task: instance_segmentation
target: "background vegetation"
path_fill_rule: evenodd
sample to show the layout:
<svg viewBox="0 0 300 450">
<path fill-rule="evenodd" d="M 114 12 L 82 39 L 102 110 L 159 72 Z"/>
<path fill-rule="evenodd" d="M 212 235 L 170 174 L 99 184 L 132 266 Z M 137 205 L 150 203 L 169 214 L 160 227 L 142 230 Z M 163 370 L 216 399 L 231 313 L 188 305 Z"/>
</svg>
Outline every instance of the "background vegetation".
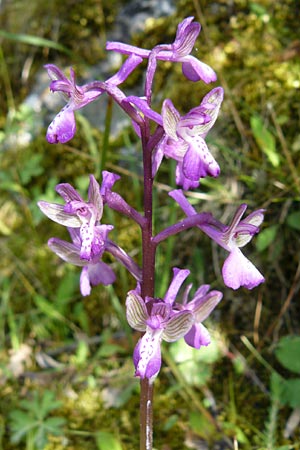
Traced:
<svg viewBox="0 0 300 450">
<path fill-rule="evenodd" d="M 163 295 L 170 278 L 170 264 L 192 269 L 194 287 L 206 281 L 224 292 L 224 298 L 208 325 L 214 338 L 211 346 L 198 352 L 184 350 L 180 342 L 164 348 L 164 365 L 156 385 L 155 404 L 155 447 L 164 450 L 179 450 L 191 448 L 300 449 L 300 346 L 299 342 L 300 230 L 300 149 L 299 126 L 300 118 L 299 1 L 274 2 L 270 0 L 176 1 L 177 11 L 170 17 L 146 19 L 144 32 L 133 34 L 132 44 L 150 48 L 157 43 L 173 41 L 178 22 L 192 14 L 203 26 L 194 54 L 217 70 L 219 84 L 225 88 L 225 100 L 221 113 L 208 142 L 223 171 L 218 180 L 204 180 L 199 191 L 189 195 L 198 210 L 210 210 L 225 222 L 239 203 L 247 201 L 250 210 L 266 208 L 266 217 L 262 232 L 245 250 L 266 276 L 266 283 L 253 291 L 225 289 L 219 274 L 225 254 L 194 229 L 168 242 L 159 251 L 157 295 Z M 49 145 L 45 140 L 46 125 L 60 107 L 44 106 L 50 96 L 48 85 L 41 82 L 42 65 L 52 62 L 64 67 L 74 66 L 82 79 L 88 76 L 98 77 L 106 61 L 105 42 L 126 2 L 98 0 L 51 2 L 15 0 L 0 3 L 0 141 L 1 147 L 0 200 L 0 449 L 95 450 L 138 449 L 138 382 L 133 377 L 131 354 L 137 337 L 127 327 L 124 314 L 124 293 L 135 284 L 117 265 L 118 279 L 112 288 L 96 287 L 90 297 L 82 299 L 78 287 L 79 270 L 58 260 L 47 248 L 47 239 L 53 236 L 66 237 L 62 228 L 42 217 L 35 203 L 40 199 L 56 201 L 54 187 L 59 182 L 69 182 L 85 193 L 89 172 L 99 176 L 101 165 L 122 175 L 120 190 L 130 203 L 139 206 L 142 193 L 138 174 L 140 151 L 133 133 L 125 125 L 120 133 L 111 133 L 107 145 L 105 135 L 86 116 L 78 115 L 78 134 L 68 145 Z M 185 82 L 179 66 L 163 64 L 155 85 L 158 102 L 164 96 L 172 98 L 177 108 L 184 113 L 197 104 L 210 87 Z M 172 162 L 166 160 L 156 185 L 157 228 L 182 214 L 166 196 L 169 186 L 175 187 Z M 140 232 L 127 220 L 107 210 L 105 220 L 115 224 L 114 238 L 138 260 Z M 97 105 L 106 119 L 108 132 L 110 108 L 101 99 Z M 138 73 L 128 80 L 127 89 L 135 88 L 140 82 Z M 42 117 L 48 114 L 50 118 L 44 124 Z"/>
</svg>

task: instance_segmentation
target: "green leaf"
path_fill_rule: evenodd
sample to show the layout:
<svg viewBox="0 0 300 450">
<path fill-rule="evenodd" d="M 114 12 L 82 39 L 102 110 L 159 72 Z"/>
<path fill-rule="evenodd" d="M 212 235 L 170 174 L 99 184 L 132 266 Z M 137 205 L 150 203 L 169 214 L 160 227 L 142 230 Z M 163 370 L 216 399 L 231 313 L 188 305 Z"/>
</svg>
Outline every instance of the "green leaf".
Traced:
<svg viewBox="0 0 300 450">
<path fill-rule="evenodd" d="M 300 406 L 300 378 L 295 378 L 293 379 L 285 380 L 286 389 L 285 394 L 286 395 L 285 399 L 287 404 L 292 408 L 299 408 Z"/>
<path fill-rule="evenodd" d="M 56 50 L 61 51 L 71 56 L 72 52 L 64 46 L 56 42 L 37 36 L 25 34 L 8 32 L 4 30 L 0 30 L 0 37 L 14 41 L 35 46 L 39 46 L 48 48 L 52 48 Z"/>
<path fill-rule="evenodd" d="M 287 403 L 286 397 L 287 399 L 286 390 L 286 386 L 285 382 L 286 380 L 281 377 L 277 372 L 273 371 L 271 374 L 270 383 L 270 389 L 272 394 L 272 398 L 283 404 Z"/>
<path fill-rule="evenodd" d="M 287 369 L 293 372 L 300 374 L 300 336 L 286 336 L 281 338 L 275 351 L 276 357 L 281 364 Z"/>
<path fill-rule="evenodd" d="M 16 443 L 20 442 L 30 431 L 34 429 L 38 426 L 38 422 L 34 418 L 23 412 L 18 410 L 14 410 L 9 414 L 10 420 L 10 426 L 12 431 L 11 438 L 11 442 Z"/>
<path fill-rule="evenodd" d="M 65 323 L 66 321 L 65 317 L 58 311 L 56 306 L 55 304 L 50 302 L 45 298 L 39 295 L 35 295 L 33 298 L 34 302 L 41 312 L 49 317 L 49 318 L 57 320 L 61 322 Z"/>
<path fill-rule="evenodd" d="M 278 167 L 280 163 L 280 157 L 276 149 L 276 145 L 274 136 L 270 133 L 264 125 L 261 117 L 257 116 L 251 116 L 250 122 L 251 128 L 256 141 L 258 145 L 262 152 L 266 155 L 270 162 L 274 167 Z"/>
<path fill-rule="evenodd" d="M 119 440 L 114 437 L 111 433 L 103 431 L 101 431 L 96 434 L 96 443 L 99 450 L 122 450 L 121 444 L 120 444 Z"/>
<path fill-rule="evenodd" d="M 203 414 L 198 412 L 190 412 L 189 417 L 189 424 L 192 430 L 200 436 L 204 438 L 206 438 L 213 433 L 213 426 Z"/>
<path fill-rule="evenodd" d="M 261 231 L 259 234 L 256 238 L 256 247 L 259 252 L 263 251 L 270 246 L 271 243 L 275 240 L 279 225 L 275 225 L 271 226 Z"/>
<path fill-rule="evenodd" d="M 299 230 L 300 230 L 300 211 L 299 211 L 291 213 L 287 217 L 287 221 L 286 221 L 289 226 L 294 229 Z"/>
<path fill-rule="evenodd" d="M 42 174 L 44 170 L 42 163 L 43 155 L 39 154 L 35 154 L 37 155 L 32 155 L 30 158 L 23 162 L 22 167 L 19 174 L 21 179 L 22 185 L 25 185 L 31 181 L 31 179 Z"/>
</svg>

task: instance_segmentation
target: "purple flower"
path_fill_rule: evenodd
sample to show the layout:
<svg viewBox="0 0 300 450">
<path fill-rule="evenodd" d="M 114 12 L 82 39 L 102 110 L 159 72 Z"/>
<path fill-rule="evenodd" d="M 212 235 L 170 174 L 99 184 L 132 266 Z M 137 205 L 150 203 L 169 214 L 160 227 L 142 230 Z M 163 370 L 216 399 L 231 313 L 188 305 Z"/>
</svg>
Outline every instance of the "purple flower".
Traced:
<svg viewBox="0 0 300 450">
<path fill-rule="evenodd" d="M 204 285 L 199 288 L 194 295 L 191 301 L 187 301 L 189 292 L 191 288 L 190 284 L 185 293 L 183 303 L 181 304 L 176 303 L 177 308 L 187 310 L 193 312 L 194 316 L 195 322 L 189 331 L 184 337 L 185 341 L 188 345 L 197 349 L 209 345 L 211 341 L 209 333 L 206 327 L 201 323 L 206 319 L 221 300 L 223 295 L 220 291 L 209 291 L 210 287 L 209 285 Z"/>
<path fill-rule="evenodd" d="M 176 174 L 176 183 L 183 186 L 184 190 L 199 187 L 199 179 L 208 176 L 217 177 L 220 172 L 219 166 L 210 152 L 205 141 L 205 137 L 216 121 L 223 98 L 223 89 L 219 87 L 210 91 L 203 99 L 200 105 L 181 117 L 169 98 L 164 101 L 162 109 L 162 119 L 165 135 L 155 151 L 153 162 L 153 174 L 155 174 L 159 166 L 164 155 L 177 161 Z"/>
<path fill-rule="evenodd" d="M 47 217 L 56 222 L 70 228 L 79 228 L 81 242 L 80 253 L 80 258 L 87 261 L 92 261 L 94 257 L 101 256 L 103 252 L 104 246 L 103 232 L 106 233 L 107 226 L 100 225 L 100 221 L 102 217 L 103 209 L 103 204 L 102 197 L 100 193 L 100 187 L 93 175 L 90 175 L 90 182 L 88 192 L 88 202 L 84 201 L 76 190 L 69 183 L 64 183 L 56 185 L 56 190 L 66 202 L 65 205 L 50 203 L 43 201 L 38 202 L 38 206 Z M 110 225 L 110 229 L 114 228 Z"/>
<path fill-rule="evenodd" d="M 155 46 L 152 51 L 143 49 L 133 46 L 117 42 L 107 42 L 106 49 L 111 50 L 130 55 L 134 54 L 142 58 L 150 58 L 174 62 L 180 62 L 182 65 L 182 72 L 189 80 L 194 81 L 203 80 L 206 84 L 217 80 L 216 74 L 208 65 L 200 61 L 190 54 L 194 46 L 196 40 L 200 32 L 201 27 L 199 23 L 193 21 L 194 17 L 188 17 L 181 22 L 178 26 L 175 41 L 171 44 L 163 44 Z M 155 70 L 155 61 L 153 61 L 154 67 L 148 67 L 149 76 L 152 80 Z"/>
<path fill-rule="evenodd" d="M 116 277 L 112 269 L 107 264 L 100 260 L 102 254 L 93 255 L 89 262 L 80 257 L 82 242 L 78 228 L 68 228 L 70 234 L 72 239 L 73 243 L 67 242 L 57 238 L 52 238 L 47 242 L 50 249 L 66 262 L 82 267 L 80 279 L 80 290 L 82 295 L 85 296 L 90 295 L 91 291 L 91 286 L 95 286 L 100 284 L 107 285 L 111 284 L 115 281 Z M 105 249 L 105 243 L 109 232 L 113 227 L 109 225 L 100 225 L 98 228 L 99 235 L 103 241 L 102 252 L 103 253 Z"/>
<path fill-rule="evenodd" d="M 172 306 L 159 299 L 155 299 L 147 297 L 145 301 L 142 298 L 136 291 L 129 291 L 126 302 L 126 313 L 128 322 L 131 327 L 139 331 L 146 332 L 136 345 L 133 358 L 136 371 L 134 375 L 143 378 L 154 378 L 158 373 L 161 366 L 161 342 L 163 339 L 168 342 L 173 342 L 184 336 L 192 326 L 193 320 L 193 314 L 189 311 L 181 311 L 173 312 Z"/>
<path fill-rule="evenodd" d="M 45 67 L 51 80 L 50 89 L 54 92 L 61 92 L 66 100 L 68 102 L 57 115 L 48 127 L 46 137 L 49 143 L 65 143 L 74 137 L 76 130 L 76 125 L 74 111 L 82 108 L 96 99 L 105 92 L 105 83 L 97 82 L 88 83 L 82 86 L 77 85 L 75 81 L 75 72 L 71 67 L 70 72 L 70 78 L 69 80 L 58 67 L 52 64 L 47 64 Z M 106 85 L 116 86 L 122 83 L 143 59 L 132 54 L 125 62 L 116 74 L 106 81 Z"/>
<path fill-rule="evenodd" d="M 264 282 L 264 277 L 258 270 L 243 254 L 240 249 L 246 245 L 258 231 L 264 217 L 264 210 L 260 209 L 250 214 L 244 219 L 241 219 L 247 208 L 247 204 L 241 204 L 238 208 L 229 227 L 214 219 L 210 219 L 207 223 L 196 225 L 205 233 L 226 250 L 230 253 L 225 261 L 222 270 L 222 274 L 225 285 L 233 289 L 237 289 L 242 286 L 251 289 Z M 181 190 L 173 190 L 169 195 L 176 200 L 187 216 L 196 214 L 195 210 L 189 203 Z"/>
<path fill-rule="evenodd" d="M 76 190 L 69 183 L 64 183 L 57 185 L 56 190 L 62 197 L 65 201 L 65 205 L 40 201 L 38 205 L 43 213 L 52 220 L 67 227 L 72 239 L 73 243 L 70 243 L 57 238 L 51 238 L 48 242 L 49 248 L 65 261 L 83 267 L 80 279 L 80 287 L 82 295 L 90 295 L 91 287 L 101 283 L 105 285 L 112 284 L 115 280 L 115 275 L 111 268 L 101 260 L 104 251 L 108 252 L 112 255 L 135 277 L 137 281 L 141 281 L 141 271 L 139 267 L 125 251 L 112 241 L 108 239 L 108 233 L 113 229 L 113 225 L 105 225 L 100 223 L 103 211 L 103 197 L 109 194 L 111 189 L 116 181 L 121 177 L 117 175 L 104 170 L 102 183 L 100 187 L 93 175 L 90 175 L 90 182 L 88 192 L 88 202 L 84 201 Z"/>
<path fill-rule="evenodd" d="M 136 345 L 133 358 L 136 371 L 134 375 L 144 378 L 154 378 L 159 372 L 161 365 L 161 341 L 173 342 L 184 337 L 187 344 L 198 349 L 203 345 L 208 345 L 210 341 L 208 332 L 201 322 L 205 320 L 222 298 L 222 294 L 217 291 L 208 292 L 210 286 L 206 285 L 198 289 L 193 299 L 187 303 L 187 298 L 191 285 L 187 289 L 185 293 L 183 303 L 176 303 L 175 300 L 182 284 L 189 274 L 189 270 L 182 270 L 174 267 L 173 272 L 174 272 L 173 279 L 163 299 L 152 298 L 146 297 L 145 302 L 140 295 L 138 289 L 129 292 L 126 301 L 126 313 L 128 322 L 132 328 L 145 333 Z"/>
</svg>

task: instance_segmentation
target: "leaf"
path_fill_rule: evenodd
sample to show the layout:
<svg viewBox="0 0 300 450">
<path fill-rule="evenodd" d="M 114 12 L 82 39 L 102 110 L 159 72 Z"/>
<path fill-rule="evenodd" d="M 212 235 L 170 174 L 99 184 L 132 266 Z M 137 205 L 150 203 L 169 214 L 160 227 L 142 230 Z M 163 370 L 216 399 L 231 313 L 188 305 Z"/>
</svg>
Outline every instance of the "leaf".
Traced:
<svg viewBox="0 0 300 450">
<path fill-rule="evenodd" d="M 27 183 L 31 181 L 31 179 L 43 173 L 44 169 L 42 166 L 42 163 L 43 155 L 39 154 L 35 154 L 37 155 L 32 155 L 30 158 L 23 162 L 22 166 L 22 170 L 20 172 L 20 176 L 22 184 L 22 185 L 26 185 Z"/>
<path fill-rule="evenodd" d="M 259 252 L 263 251 L 270 246 L 271 243 L 275 240 L 276 236 L 279 226 L 277 225 L 273 225 L 261 231 L 257 237 L 256 238 L 256 247 Z"/>
<path fill-rule="evenodd" d="M 24 436 L 28 434 L 30 430 L 32 430 L 38 426 L 38 422 L 34 418 L 23 412 L 18 410 L 14 410 L 9 414 L 10 420 L 10 424 L 12 432 L 11 437 L 11 442 L 16 443 L 20 442 Z"/>
<path fill-rule="evenodd" d="M 286 336 L 281 338 L 275 351 L 275 355 L 278 360 L 282 365 L 284 367 L 289 370 L 298 374 L 300 374 L 300 336 Z"/>
<path fill-rule="evenodd" d="M 287 221 L 286 221 L 289 226 L 294 229 L 299 230 L 300 230 L 300 211 L 299 211 L 291 213 L 287 217 Z"/>
<path fill-rule="evenodd" d="M 295 378 L 293 379 L 285 380 L 286 392 L 285 390 L 286 397 L 285 399 L 287 404 L 292 408 L 299 408 L 300 406 L 300 378 Z"/>
<path fill-rule="evenodd" d="M 69 49 L 62 45 L 56 42 L 37 36 L 25 34 L 17 33 L 11 33 L 4 30 L 0 30 L 0 37 L 8 39 L 14 41 L 36 46 L 40 46 L 48 48 L 52 48 L 56 50 L 61 51 L 67 54 L 72 55 L 72 53 Z"/>
<path fill-rule="evenodd" d="M 285 404 L 287 403 L 286 386 L 286 380 L 281 377 L 277 372 L 273 371 L 271 374 L 270 383 L 270 388 L 272 396 L 272 398 L 281 403 L 281 404 Z"/>
<path fill-rule="evenodd" d="M 258 145 L 261 150 L 267 157 L 271 163 L 274 167 L 278 167 L 280 163 L 280 157 L 276 149 L 276 145 L 274 136 L 270 133 L 264 125 L 262 119 L 257 115 L 251 117 L 250 122 L 251 128 L 256 141 Z"/>
<path fill-rule="evenodd" d="M 206 438 L 213 433 L 213 425 L 210 423 L 206 417 L 204 417 L 202 413 L 192 411 L 189 415 L 189 424 L 191 429 L 200 436 L 204 438 Z"/>
<path fill-rule="evenodd" d="M 50 318 L 65 323 L 66 320 L 64 316 L 57 310 L 57 306 L 53 303 L 52 303 L 45 298 L 39 295 L 35 295 L 33 298 L 34 302 L 41 312 Z"/>
<path fill-rule="evenodd" d="M 41 412 L 42 410 L 43 417 L 47 416 L 49 412 L 53 411 L 53 410 L 58 408 L 61 406 L 61 402 L 55 399 L 55 395 L 52 391 L 46 390 L 43 395 L 40 402 L 39 403 Z"/>
<path fill-rule="evenodd" d="M 119 440 L 114 437 L 111 433 L 103 431 L 101 431 L 96 434 L 96 443 L 99 450 L 122 450 L 121 444 L 120 444 Z"/>
</svg>

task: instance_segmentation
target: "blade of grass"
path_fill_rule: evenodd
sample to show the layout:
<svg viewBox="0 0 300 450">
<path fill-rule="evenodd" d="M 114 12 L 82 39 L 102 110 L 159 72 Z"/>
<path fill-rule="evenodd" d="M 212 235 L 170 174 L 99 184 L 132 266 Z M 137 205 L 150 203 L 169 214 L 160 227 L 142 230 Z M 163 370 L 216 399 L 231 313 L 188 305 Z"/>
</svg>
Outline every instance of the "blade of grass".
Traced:
<svg viewBox="0 0 300 450">
<path fill-rule="evenodd" d="M 4 30 L 0 30 L 0 37 L 11 40 L 17 42 L 30 45 L 41 47 L 51 48 L 62 52 L 72 57 L 74 53 L 66 47 L 62 45 L 51 40 L 47 39 L 37 36 L 19 33 L 14 33 L 8 32 Z"/>
</svg>

